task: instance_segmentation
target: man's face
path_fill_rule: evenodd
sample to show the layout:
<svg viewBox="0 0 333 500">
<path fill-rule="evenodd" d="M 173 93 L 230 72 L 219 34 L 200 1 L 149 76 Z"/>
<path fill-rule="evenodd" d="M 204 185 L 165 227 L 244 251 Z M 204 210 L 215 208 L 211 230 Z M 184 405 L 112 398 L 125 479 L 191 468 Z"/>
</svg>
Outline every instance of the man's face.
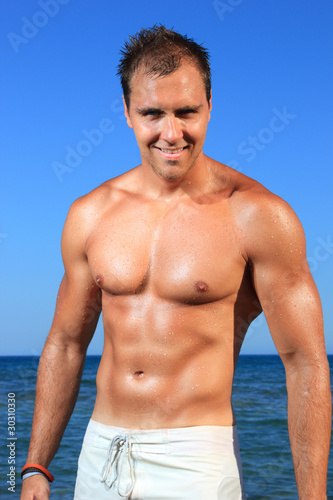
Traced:
<svg viewBox="0 0 333 500">
<path fill-rule="evenodd" d="M 159 77 L 144 74 L 139 70 L 133 76 L 131 82 L 130 107 L 125 109 L 128 124 L 134 131 L 141 154 L 143 165 L 149 165 L 157 174 L 165 179 L 180 179 L 189 171 L 201 155 L 210 116 L 211 104 L 207 102 L 206 94 L 202 76 L 194 65 L 188 62 L 183 62 L 179 68 L 168 76 Z"/>
</svg>

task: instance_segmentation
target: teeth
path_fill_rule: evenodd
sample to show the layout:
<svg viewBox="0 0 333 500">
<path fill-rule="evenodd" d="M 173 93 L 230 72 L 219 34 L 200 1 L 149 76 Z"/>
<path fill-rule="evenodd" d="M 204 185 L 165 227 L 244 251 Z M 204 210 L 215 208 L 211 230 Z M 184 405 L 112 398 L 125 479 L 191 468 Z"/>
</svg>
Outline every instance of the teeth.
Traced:
<svg viewBox="0 0 333 500">
<path fill-rule="evenodd" d="M 172 150 L 160 148 L 161 151 L 169 154 L 174 154 L 182 151 L 183 149 L 184 151 L 184 147 L 176 150 Z"/>
</svg>

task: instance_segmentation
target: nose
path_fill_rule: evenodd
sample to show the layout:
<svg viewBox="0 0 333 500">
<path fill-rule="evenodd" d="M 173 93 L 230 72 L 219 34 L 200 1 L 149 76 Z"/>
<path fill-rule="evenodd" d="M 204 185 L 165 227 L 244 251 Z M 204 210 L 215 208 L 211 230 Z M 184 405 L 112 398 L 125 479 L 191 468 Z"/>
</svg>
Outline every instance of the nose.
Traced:
<svg viewBox="0 0 333 500">
<path fill-rule="evenodd" d="M 160 138 L 171 144 L 176 142 L 180 140 L 183 136 L 183 132 L 179 121 L 176 117 L 172 116 L 166 116 L 162 121 L 162 126 L 161 131 Z"/>
</svg>

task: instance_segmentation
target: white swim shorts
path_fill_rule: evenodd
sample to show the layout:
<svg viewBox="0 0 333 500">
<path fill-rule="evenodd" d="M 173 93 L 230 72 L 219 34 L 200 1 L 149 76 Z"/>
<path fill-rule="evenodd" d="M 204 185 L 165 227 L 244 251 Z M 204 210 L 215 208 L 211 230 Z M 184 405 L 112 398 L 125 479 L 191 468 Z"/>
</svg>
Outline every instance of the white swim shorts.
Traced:
<svg viewBox="0 0 333 500">
<path fill-rule="evenodd" d="M 74 500 L 173 500 L 245 500 L 238 440 L 236 427 L 206 426 L 151 430 L 133 430 L 107 426 L 91 420 L 86 432 L 78 464 L 78 471 L 75 489 Z"/>
</svg>

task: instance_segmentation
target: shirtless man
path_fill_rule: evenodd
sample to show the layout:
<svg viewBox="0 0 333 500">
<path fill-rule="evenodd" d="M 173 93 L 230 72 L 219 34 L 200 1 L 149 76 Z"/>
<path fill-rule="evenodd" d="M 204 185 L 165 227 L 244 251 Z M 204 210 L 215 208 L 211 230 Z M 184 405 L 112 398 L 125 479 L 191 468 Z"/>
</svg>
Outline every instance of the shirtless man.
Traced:
<svg viewBox="0 0 333 500">
<path fill-rule="evenodd" d="M 143 30 L 127 44 L 120 66 L 127 123 L 133 129 L 141 154 L 142 164 L 122 175 L 105 183 L 73 204 L 65 224 L 62 245 L 65 274 L 60 287 L 54 320 L 40 360 L 34 419 L 27 463 L 47 468 L 56 451 L 76 401 L 86 352 L 102 309 L 105 337 L 104 348 L 97 376 L 97 398 L 81 454 L 75 495 L 75 499 L 171 499 L 204 500 L 244 498 L 234 416 L 231 404 L 233 375 L 244 335 L 244 323 L 249 324 L 263 309 L 275 344 L 286 370 L 290 438 L 299 497 L 303 500 L 321 500 L 326 498 L 326 478 L 331 424 L 329 371 L 325 348 L 320 300 L 306 261 L 304 235 L 299 220 L 287 204 L 255 181 L 203 154 L 203 147 L 211 110 L 210 75 L 206 51 L 192 41 L 162 27 Z M 51 487 L 44 474 L 23 475 L 22 500 L 47 500 Z"/>
</svg>

